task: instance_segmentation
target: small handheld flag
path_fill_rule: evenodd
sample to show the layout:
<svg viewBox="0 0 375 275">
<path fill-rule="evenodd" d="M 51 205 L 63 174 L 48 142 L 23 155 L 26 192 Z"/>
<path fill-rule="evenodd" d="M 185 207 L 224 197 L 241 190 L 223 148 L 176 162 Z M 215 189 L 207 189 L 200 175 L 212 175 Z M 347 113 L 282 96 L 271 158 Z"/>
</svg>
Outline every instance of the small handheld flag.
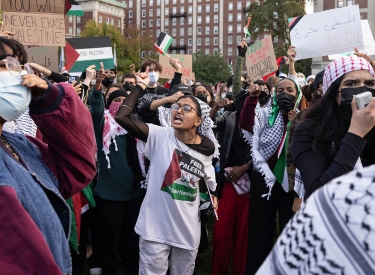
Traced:
<svg viewBox="0 0 375 275">
<path fill-rule="evenodd" d="M 172 43 L 173 42 L 173 38 L 167 34 L 166 34 L 163 32 L 161 32 L 159 36 L 156 44 L 154 45 L 156 50 L 161 54 L 164 55 L 166 55 L 169 56 L 165 53 L 169 50 L 168 49 Z"/>
<path fill-rule="evenodd" d="M 165 56 L 165 55 L 170 58 L 171 58 L 168 54 L 163 51 L 163 49 L 162 49 L 155 43 L 154 42 L 154 47 L 161 55 Z"/>
<path fill-rule="evenodd" d="M 249 31 L 248 29 L 250 24 L 251 18 L 251 14 L 248 18 L 248 19 L 246 27 L 244 27 L 244 34 L 245 34 L 244 38 L 246 38 L 248 36 L 250 37 L 251 36 Z"/>
</svg>

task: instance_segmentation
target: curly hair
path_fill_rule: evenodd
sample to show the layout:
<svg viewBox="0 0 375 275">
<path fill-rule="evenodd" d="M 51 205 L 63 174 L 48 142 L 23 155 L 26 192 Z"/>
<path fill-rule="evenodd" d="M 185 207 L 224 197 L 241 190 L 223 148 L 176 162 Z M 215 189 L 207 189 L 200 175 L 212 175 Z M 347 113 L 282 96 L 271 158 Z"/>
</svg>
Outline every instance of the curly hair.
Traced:
<svg viewBox="0 0 375 275">
<path fill-rule="evenodd" d="M 150 67 L 153 63 L 155 66 L 155 70 L 161 72 L 162 72 L 162 67 L 161 65 L 157 60 L 153 59 L 148 59 L 144 61 L 141 65 L 140 71 L 143 72 L 145 72 L 148 65 Z"/>
</svg>

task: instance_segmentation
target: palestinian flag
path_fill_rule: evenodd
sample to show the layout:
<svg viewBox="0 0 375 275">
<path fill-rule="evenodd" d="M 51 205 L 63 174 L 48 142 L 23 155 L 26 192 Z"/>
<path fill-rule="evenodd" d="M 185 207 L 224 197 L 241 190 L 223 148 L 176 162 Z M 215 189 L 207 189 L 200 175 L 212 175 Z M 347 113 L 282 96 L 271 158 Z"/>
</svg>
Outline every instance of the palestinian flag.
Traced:
<svg viewBox="0 0 375 275">
<path fill-rule="evenodd" d="M 165 55 L 165 52 L 166 54 L 168 50 L 173 41 L 173 38 L 167 34 L 166 34 L 163 32 L 161 32 L 159 36 L 156 44 L 154 44 L 155 49 L 160 53 L 160 54 Z"/>
<path fill-rule="evenodd" d="M 76 1 L 72 0 L 68 0 L 71 6 L 67 13 L 67 15 L 83 16 L 84 14 L 83 10 L 82 9 L 78 3 Z"/>
<path fill-rule="evenodd" d="M 87 67 L 91 65 L 95 65 L 97 69 L 100 69 L 100 62 L 104 62 L 103 63 L 105 70 L 114 68 L 114 61 L 112 49 L 110 41 L 110 37 L 90 37 L 86 38 L 76 38 L 66 39 L 67 44 L 65 49 L 66 57 L 66 64 L 73 64 L 71 67 L 67 65 L 68 72 L 81 72 L 85 71 Z M 80 56 L 76 59 L 76 53 Z"/>
</svg>

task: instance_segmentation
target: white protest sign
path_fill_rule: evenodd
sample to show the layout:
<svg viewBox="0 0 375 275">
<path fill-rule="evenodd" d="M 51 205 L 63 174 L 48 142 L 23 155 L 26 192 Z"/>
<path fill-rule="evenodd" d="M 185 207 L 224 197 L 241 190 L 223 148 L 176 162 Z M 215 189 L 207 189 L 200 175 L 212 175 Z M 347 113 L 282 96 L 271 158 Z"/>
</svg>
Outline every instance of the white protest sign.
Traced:
<svg viewBox="0 0 375 275">
<path fill-rule="evenodd" d="M 361 20 L 362 32 L 363 39 L 364 43 L 364 47 L 363 52 L 369 55 L 374 55 L 375 53 L 375 42 L 369 25 L 368 20 Z M 355 51 L 352 51 L 348 52 L 338 54 L 330 55 L 329 56 L 329 60 L 335 60 L 343 56 L 348 56 L 352 55 Z"/>
<path fill-rule="evenodd" d="M 364 46 L 362 35 L 362 31 L 359 8 L 358 5 L 355 5 L 311 14 L 292 18 L 289 19 L 289 25 L 291 44 L 296 47 L 297 57 L 296 55 L 296 60 L 322 56 L 351 51 L 356 47 L 363 50 Z"/>
</svg>

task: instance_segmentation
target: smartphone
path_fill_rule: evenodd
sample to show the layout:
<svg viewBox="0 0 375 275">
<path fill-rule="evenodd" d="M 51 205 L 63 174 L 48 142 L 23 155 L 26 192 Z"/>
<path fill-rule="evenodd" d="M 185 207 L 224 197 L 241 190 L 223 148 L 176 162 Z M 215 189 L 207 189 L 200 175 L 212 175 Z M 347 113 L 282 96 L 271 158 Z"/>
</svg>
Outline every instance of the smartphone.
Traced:
<svg viewBox="0 0 375 275">
<path fill-rule="evenodd" d="M 356 99 L 356 101 L 358 109 L 364 109 L 368 104 L 371 101 L 372 97 L 372 93 L 368 91 L 362 93 L 361 94 L 355 95 Z"/>
<path fill-rule="evenodd" d="M 80 80 L 79 76 L 69 76 L 68 82 L 70 83 L 74 83 L 72 82 L 76 81 L 78 82 Z"/>
</svg>

